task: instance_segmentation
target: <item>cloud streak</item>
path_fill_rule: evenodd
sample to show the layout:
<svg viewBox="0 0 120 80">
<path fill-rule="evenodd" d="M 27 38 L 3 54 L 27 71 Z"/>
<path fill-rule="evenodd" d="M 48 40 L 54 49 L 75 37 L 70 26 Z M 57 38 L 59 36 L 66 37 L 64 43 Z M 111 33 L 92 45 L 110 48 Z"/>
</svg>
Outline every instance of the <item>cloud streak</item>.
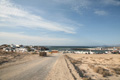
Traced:
<svg viewBox="0 0 120 80">
<path fill-rule="evenodd" d="M 71 34 L 75 33 L 75 29 L 72 27 L 68 27 L 64 25 L 62 25 L 58 23 L 47 20 L 40 16 L 33 14 L 26 10 L 21 8 L 20 6 L 14 5 L 16 4 L 9 2 L 11 1 L 5 0 L 0 0 L 0 27 L 17 27 L 22 26 L 20 27 L 35 28 L 40 28 L 52 31 L 61 31 L 67 33 L 73 33 Z"/>
<path fill-rule="evenodd" d="M 101 1 L 105 4 L 110 5 L 120 6 L 120 1 L 118 0 L 103 0 Z"/>
<path fill-rule="evenodd" d="M 92 3 L 88 0 L 63 0 L 65 1 L 61 0 L 52 0 L 58 3 L 59 4 L 63 4 L 70 5 L 70 8 L 80 14 L 82 14 L 82 12 L 84 9 L 88 9 L 91 4 Z"/>
<path fill-rule="evenodd" d="M 94 13 L 98 15 L 107 15 L 108 13 L 106 11 L 100 10 L 96 10 Z"/>
<path fill-rule="evenodd" d="M 10 43 L 18 44 L 33 45 L 60 45 L 65 44 L 65 45 L 70 43 L 73 41 L 71 39 L 63 38 L 50 37 L 46 37 L 32 36 L 22 34 L 18 33 L 14 33 L 4 32 L 0 32 L 0 39 L 1 39 L 0 43 L 6 43 L 7 41 L 7 44 L 12 44 Z"/>
<path fill-rule="evenodd" d="M 97 1 L 91 0 L 63 0 L 65 1 L 59 0 L 52 0 L 57 2 L 57 4 L 64 4 L 69 5 L 72 10 L 76 11 L 76 13 L 81 14 L 83 14 L 83 12 L 89 10 L 93 11 L 93 13 L 95 13 L 99 15 L 104 15 L 108 14 L 104 11 L 100 11 L 100 9 L 98 12 L 98 10 L 94 12 L 94 10 L 99 9 L 101 6 L 102 4 L 105 8 L 105 6 L 112 6 L 110 5 L 115 6 L 120 6 L 120 0 L 95 0 Z"/>
</svg>

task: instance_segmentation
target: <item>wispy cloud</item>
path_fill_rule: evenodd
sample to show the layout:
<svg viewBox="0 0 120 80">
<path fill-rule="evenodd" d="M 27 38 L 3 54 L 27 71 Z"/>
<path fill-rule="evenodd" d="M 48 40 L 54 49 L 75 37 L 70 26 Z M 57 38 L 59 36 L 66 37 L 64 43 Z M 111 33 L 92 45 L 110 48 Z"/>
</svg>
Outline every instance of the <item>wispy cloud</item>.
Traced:
<svg viewBox="0 0 120 80">
<path fill-rule="evenodd" d="M 71 6 L 75 5 L 73 6 L 78 6 L 84 8 L 88 8 L 88 4 L 89 5 L 92 3 L 88 0 L 63 0 L 65 1 L 57 0 L 52 0 L 58 2 L 59 3 L 66 4 L 70 4 Z"/>
<path fill-rule="evenodd" d="M 106 11 L 100 10 L 96 10 L 94 13 L 98 15 L 107 15 L 108 13 Z"/>
<path fill-rule="evenodd" d="M 73 41 L 71 39 L 63 38 L 50 37 L 46 37 L 32 36 L 26 35 L 19 33 L 14 33 L 4 32 L 0 32 L 0 36 L 1 40 L 0 43 L 3 43 L 12 44 L 10 43 L 19 44 L 34 45 L 64 45 L 62 44 L 66 45 L 71 43 Z"/>
<path fill-rule="evenodd" d="M 22 8 L 20 7 L 22 6 L 18 6 L 13 3 L 9 2 L 11 1 L 5 0 L 0 0 L 0 27 L 17 27 L 21 26 L 31 28 L 42 28 L 47 30 L 56 31 L 62 31 L 68 33 L 75 33 L 75 31 L 73 27 L 68 27 L 64 25 L 62 25 L 58 23 L 47 20 L 44 18 L 40 16 L 33 14 L 26 10 Z"/>
<path fill-rule="evenodd" d="M 120 0 L 102 0 L 103 3 L 109 5 L 113 5 L 120 6 Z"/>
<path fill-rule="evenodd" d="M 75 0 L 77 1 L 73 4 L 72 8 L 76 11 L 80 13 L 81 13 L 82 9 L 88 9 L 91 4 L 92 3 L 88 0 Z"/>
<path fill-rule="evenodd" d="M 120 0 L 99 0 L 93 1 L 95 0 L 63 0 L 65 1 L 61 0 L 52 0 L 57 2 L 57 4 L 65 4 L 70 6 L 70 8 L 80 14 L 84 14 L 82 13 L 89 10 L 90 12 L 90 10 L 94 12 L 94 9 L 98 9 L 102 7 L 100 6 L 103 5 L 103 10 L 105 6 L 109 6 L 113 5 L 114 6 L 120 6 Z M 106 12 L 104 11 L 95 11 L 96 14 L 102 15 L 106 15 Z"/>
<path fill-rule="evenodd" d="M 80 14 L 82 14 L 82 11 L 85 9 L 89 8 L 90 4 L 91 6 L 91 1 L 87 0 L 63 0 L 65 1 L 61 0 L 52 0 L 55 1 L 59 4 L 63 4 L 70 5 L 70 8 Z"/>
</svg>

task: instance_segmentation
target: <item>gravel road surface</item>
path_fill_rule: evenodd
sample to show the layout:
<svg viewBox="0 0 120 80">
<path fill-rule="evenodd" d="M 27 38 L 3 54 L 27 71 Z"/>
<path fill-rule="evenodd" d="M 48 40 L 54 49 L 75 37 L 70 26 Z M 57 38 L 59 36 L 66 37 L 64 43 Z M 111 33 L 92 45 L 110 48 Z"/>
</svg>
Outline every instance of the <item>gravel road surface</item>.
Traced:
<svg viewBox="0 0 120 80">
<path fill-rule="evenodd" d="M 25 63 L 18 64 L 16 65 L 10 66 L 0 69 L 0 80 L 44 80 L 55 63 L 58 58 L 59 58 L 60 54 L 52 54 L 51 56 L 47 57 L 40 57 L 33 59 L 35 60 L 25 62 Z"/>
</svg>

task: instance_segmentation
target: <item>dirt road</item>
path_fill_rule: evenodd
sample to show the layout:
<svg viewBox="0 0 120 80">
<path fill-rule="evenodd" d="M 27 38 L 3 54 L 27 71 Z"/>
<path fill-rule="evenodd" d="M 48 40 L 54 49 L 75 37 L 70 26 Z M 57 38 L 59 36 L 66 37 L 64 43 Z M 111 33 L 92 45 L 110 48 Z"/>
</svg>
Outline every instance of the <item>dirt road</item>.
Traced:
<svg viewBox="0 0 120 80">
<path fill-rule="evenodd" d="M 42 57 L 38 58 L 40 57 L 34 59 L 34 60 L 19 64 L 15 65 L 0 69 L 0 80 L 44 80 L 54 64 L 60 55 L 61 54 L 52 54 L 51 56 L 47 57 Z"/>
</svg>

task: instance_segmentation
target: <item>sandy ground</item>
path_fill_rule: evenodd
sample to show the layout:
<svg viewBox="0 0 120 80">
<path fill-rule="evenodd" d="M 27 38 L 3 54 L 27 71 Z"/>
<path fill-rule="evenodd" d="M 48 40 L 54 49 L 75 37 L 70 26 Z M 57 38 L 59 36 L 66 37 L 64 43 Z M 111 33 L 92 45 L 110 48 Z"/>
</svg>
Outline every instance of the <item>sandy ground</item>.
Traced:
<svg viewBox="0 0 120 80">
<path fill-rule="evenodd" d="M 83 77 L 83 79 L 87 79 L 90 80 L 88 79 L 97 80 L 120 80 L 120 54 L 95 54 L 91 55 L 87 54 L 70 54 L 67 56 L 71 59 L 69 59 L 79 72 L 81 77 Z"/>
<path fill-rule="evenodd" d="M 57 61 L 56 62 L 49 74 L 46 79 L 47 80 L 82 80 L 82 79 L 79 75 L 74 67 L 71 63 L 66 57 L 65 55 L 61 55 Z"/>
<path fill-rule="evenodd" d="M 63 55 L 58 59 L 56 63 L 53 67 L 46 79 L 47 80 L 120 80 L 120 55 L 118 54 L 92 54 L 94 55 L 86 54 L 65 54 Z"/>
<path fill-rule="evenodd" d="M 57 54 L 51 54 L 47 56 L 49 57 L 40 57 L 37 55 L 30 55 L 26 54 L 22 55 L 7 55 L 6 59 L 5 56 L 6 55 L 1 55 L 2 57 L 4 56 L 5 60 L 9 60 L 7 62 L 1 64 L 0 67 L 0 80 L 120 80 L 120 55 L 118 54 L 91 54 L 93 55 L 87 54 L 65 54 L 59 53 Z M 0 59 L 4 62 L 4 59 Z"/>
</svg>

